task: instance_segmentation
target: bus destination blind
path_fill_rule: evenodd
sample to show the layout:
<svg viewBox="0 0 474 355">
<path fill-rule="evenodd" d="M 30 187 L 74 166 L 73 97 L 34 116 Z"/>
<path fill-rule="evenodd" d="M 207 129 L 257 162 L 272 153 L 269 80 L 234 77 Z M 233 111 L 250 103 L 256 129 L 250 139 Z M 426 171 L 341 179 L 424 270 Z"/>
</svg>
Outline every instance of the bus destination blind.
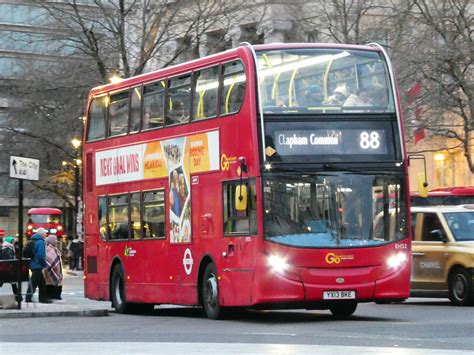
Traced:
<svg viewBox="0 0 474 355">
<path fill-rule="evenodd" d="M 278 130 L 274 131 L 274 147 L 280 156 L 307 155 L 325 155 L 329 154 L 342 155 L 387 154 L 387 142 L 385 129 L 361 129 L 343 128 L 341 129 L 331 129 L 327 130 L 321 129 L 289 130 Z"/>
</svg>

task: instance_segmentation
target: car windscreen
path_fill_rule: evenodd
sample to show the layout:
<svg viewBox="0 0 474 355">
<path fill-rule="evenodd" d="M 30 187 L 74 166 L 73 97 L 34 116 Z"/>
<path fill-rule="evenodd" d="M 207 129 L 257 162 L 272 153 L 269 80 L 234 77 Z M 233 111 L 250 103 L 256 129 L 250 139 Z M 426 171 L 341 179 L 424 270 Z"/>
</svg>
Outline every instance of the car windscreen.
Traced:
<svg viewBox="0 0 474 355">
<path fill-rule="evenodd" d="M 445 218 L 456 241 L 474 241 L 474 211 L 467 211 L 465 212 L 449 212 L 443 214 Z"/>
</svg>

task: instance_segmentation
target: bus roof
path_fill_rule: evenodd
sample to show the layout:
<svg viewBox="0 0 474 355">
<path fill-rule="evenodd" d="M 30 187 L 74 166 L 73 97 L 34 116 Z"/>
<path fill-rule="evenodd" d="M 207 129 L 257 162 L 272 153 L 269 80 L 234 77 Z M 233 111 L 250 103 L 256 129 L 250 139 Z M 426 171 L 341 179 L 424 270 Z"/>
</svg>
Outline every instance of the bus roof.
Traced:
<svg viewBox="0 0 474 355">
<path fill-rule="evenodd" d="M 53 214 L 62 214 L 62 212 L 60 209 L 54 208 L 32 208 L 27 211 L 28 215 L 38 214 L 42 215 Z"/>
<path fill-rule="evenodd" d="M 323 49 L 335 49 L 360 50 L 375 51 L 379 51 L 379 49 L 373 46 L 368 45 L 364 45 L 331 43 L 272 43 L 270 44 L 264 44 L 254 45 L 253 48 L 258 51 L 259 50 L 265 50 L 288 49 L 305 48 L 312 49 L 310 48 Z"/>
<path fill-rule="evenodd" d="M 238 53 L 244 51 L 248 50 L 248 46 L 242 44 L 235 48 L 211 55 L 153 71 L 129 78 L 127 78 L 117 83 L 111 83 L 91 88 L 90 95 L 99 95 L 113 91 L 118 91 L 122 89 L 148 81 L 156 80 L 156 73 L 159 72 L 163 78 L 169 75 L 176 75 L 176 72 L 190 70 L 200 64 L 212 64 L 224 60 L 229 60 L 237 57 Z M 271 44 L 252 45 L 256 51 L 263 50 L 292 49 L 312 49 L 310 48 L 331 49 L 364 50 L 369 51 L 380 51 L 376 47 L 368 45 L 353 45 L 330 43 L 275 43 Z"/>
</svg>

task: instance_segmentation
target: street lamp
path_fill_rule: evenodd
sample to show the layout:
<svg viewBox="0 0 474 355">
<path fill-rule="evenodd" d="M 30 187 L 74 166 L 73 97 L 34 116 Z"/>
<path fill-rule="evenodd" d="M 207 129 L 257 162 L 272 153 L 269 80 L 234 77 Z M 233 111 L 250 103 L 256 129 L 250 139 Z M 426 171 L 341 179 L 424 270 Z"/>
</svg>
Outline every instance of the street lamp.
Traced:
<svg viewBox="0 0 474 355">
<path fill-rule="evenodd" d="M 77 229 L 78 225 L 77 223 L 79 202 L 79 172 L 80 166 L 82 162 L 79 158 L 79 154 L 82 141 L 74 137 L 71 141 L 75 151 L 74 157 L 74 211 L 73 232 L 76 236 L 79 234 Z"/>
</svg>

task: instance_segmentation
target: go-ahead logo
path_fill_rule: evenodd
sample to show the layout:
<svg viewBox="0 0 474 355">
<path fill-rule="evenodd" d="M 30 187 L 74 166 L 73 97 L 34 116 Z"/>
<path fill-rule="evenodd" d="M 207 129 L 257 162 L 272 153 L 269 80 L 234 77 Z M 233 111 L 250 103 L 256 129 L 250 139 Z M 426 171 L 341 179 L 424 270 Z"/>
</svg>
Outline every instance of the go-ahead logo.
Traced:
<svg viewBox="0 0 474 355">
<path fill-rule="evenodd" d="M 233 164 L 237 161 L 237 157 L 233 156 L 228 157 L 226 154 L 222 154 L 220 161 L 221 169 L 224 171 L 228 171 L 230 168 L 230 164 Z"/>
<path fill-rule="evenodd" d="M 331 264 L 338 264 L 343 260 L 353 260 L 355 256 L 351 255 L 338 255 L 334 253 L 330 252 L 332 253 L 328 253 L 325 258 L 326 263 Z"/>
</svg>

